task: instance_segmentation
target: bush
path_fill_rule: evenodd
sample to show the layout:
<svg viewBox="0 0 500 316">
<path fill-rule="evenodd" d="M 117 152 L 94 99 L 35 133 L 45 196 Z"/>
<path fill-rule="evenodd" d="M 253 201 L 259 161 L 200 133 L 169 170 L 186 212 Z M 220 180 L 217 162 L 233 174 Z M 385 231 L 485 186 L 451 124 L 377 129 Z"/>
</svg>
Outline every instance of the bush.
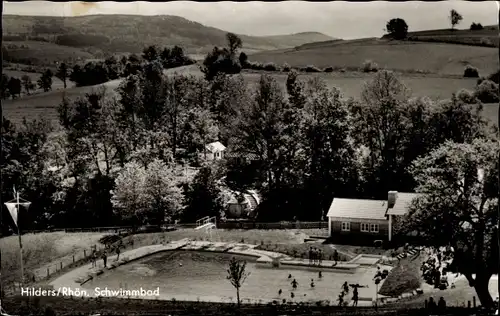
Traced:
<svg viewBox="0 0 500 316">
<path fill-rule="evenodd" d="M 269 62 L 270 63 L 266 63 L 263 67 L 264 70 L 269 71 L 275 71 L 279 70 L 277 65 L 275 63 Z"/>
<path fill-rule="evenodd" d="M 324 70 L 324 72 L 329 73 L 333 72 L 333 67 L 326 67 Z"/>
<path fill-rule="evenodd" d="M 464 77 L 469 78 L 478 78 L 479 76 L 479 74 L 478 69 L 470 65 L 467 65 L 464 70 Z"/>
<path fill-rule="evenodd" d="M 480 46 L 492 47 L 496 47 L 495 46 L 492 41 L 488 38 L 484 37 L 482 37 L 479 41 Z"/>
<path fill-rule="evenodd" d="M 476 88 L 475 93 L 474 91 L 474 96 L 482 102 L 485 103 L 494 103 L 499 102 L 499 90 L 498 92 L 499 87 L 496 83 L 490 80 L 483 80 Z"/>
<path fill-rule="evenodd" d="M 466 104 L 476 104 L 477 102 L 477 100 L 473 92 L 466 89 L 461 89 L 457 94 L 456 96 L 457 98 L 458 99 Z"/>
<path fill-rule="evenodd" d="M 500 78 L 500 69 L 498 70 L 494 73 L 488 76 L 488 80 L 495 82 L 497 84 L 499 84 Z"/>
<path fill-rule="evenodd" d="M 307 65 L 309 66 L 305 67 L 305 72 L 310 72 L 308 73 L 317 72 L 321 72 L 321 70 L 315 66 L 313 65 Z"/>
<path fill-rule="evenodd" d="M 286 63 L 284 63 L 282 67 L 282 71 L 285 72 L 289 72 L 291 69 L 290 65 Z"/>
<path fill-rule="evenodd" d="M 365 72 L 377 72 L 379 68 L 377 64 L 374 62 L 370 60 L 368 60 L 364 62 L 362 66 L 362 71 Z"/>
<path fill-rule="evenodd" d="M 482 30 L 483 28 L 484 27 L 480 24 L 482 23 L 475 23 L 473 22 L 470 27 L 470 30 Z"/>
</svg>

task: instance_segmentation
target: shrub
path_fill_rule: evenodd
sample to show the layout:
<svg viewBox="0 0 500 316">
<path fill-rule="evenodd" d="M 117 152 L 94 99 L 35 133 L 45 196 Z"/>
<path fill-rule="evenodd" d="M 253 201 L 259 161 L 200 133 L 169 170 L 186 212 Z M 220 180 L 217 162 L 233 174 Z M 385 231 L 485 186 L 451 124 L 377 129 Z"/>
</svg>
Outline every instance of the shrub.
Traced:
<svg viewBox="0 0 500 316">
<path fill-rule="evenodd" d="M 308 73 L 317 72 L 321 72 L 321 70 L 315 66 L 313 65 L 307 65 L 309 66 L 305 67 L 305 72 L 310 72 Z"/>
<path fill-rule="evenodd" d="M 291 69 L 289 64 L 285 63 L 284 63 L 282 67 L 282 71 L 285 72 L 289 72 Z"/>
<path fill-rule="evenodd" d="M 268 63 L 267 63 L 263 66 L 264 70 L 269 71 L 276 71 L 278 70 L 278 66 L 274 63 L 270 62 Z"/>
<path fill-rule="evenodd" d="M 495 82 L 497 84 L 499 84 L 500 78 L 500 69 L 498 70 L 494 73 L 488 76 L 488 80 Z"/>
<path fill-rule="evenodd" d="M 490 80 L 484 80 L 482 83 L 477 86 L 475 91 L 474 94 L 477 99 L 484 103 L 494 103 L 499 102 L 499 90 L 498 92 L 499 87 L 496 83 Z"/>
<path fill-rule="evenodd" d="M 477 100 L 473 92 L 466 89 L 462 89 L 457 93 L 456 97 L 461 101 L 467 104 L 476 104 L 477 102 Z"/>
<path fill-rule="evenodd" d="M 467 65 L 464 70 L 464 77 L 469 78 L 478 78 L 479 76 L 479 74 L 478 69 L 470 65 Z"/>
<path fill-rule="evenodd" d="M 475 23 L 473 22 L 470 27 L 470 30 L 482 30 L 483 28 L 484 27 L 480 24 L 482 23 Z"/>
<path fill-rule="evenodd" d="M 329 73 L 333 72 L 333 67 L 326 67 L 324 70 L 324 72 Z"/>
<path fill-rule="evenodd" d="M 480 46 L 493 47 L 495 46 L 492 41 L 489 38 L 483 37 L 479 40 Z"/>
<path fill-rule="evenodd" d="M 377 64 L 374 62 L 370 60 L 366 60 L 363 64 L 362 67 L 362 71 L 365 72 L 377 72 L 379 68 Z"/>
</svg>

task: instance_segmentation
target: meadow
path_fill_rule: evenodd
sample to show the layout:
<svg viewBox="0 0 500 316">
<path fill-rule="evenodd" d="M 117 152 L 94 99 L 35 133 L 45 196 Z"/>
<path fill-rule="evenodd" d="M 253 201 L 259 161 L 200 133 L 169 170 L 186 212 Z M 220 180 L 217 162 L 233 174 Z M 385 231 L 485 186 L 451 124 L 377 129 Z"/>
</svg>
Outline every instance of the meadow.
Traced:
<svg viewBox="0 0 500 316">
<path fill-rule="evenodd" d="M 76 87 L 72 84 L 65 90 L 60 89 L 62 82 L 55 79 L 56 87 L 52 92 L 40 93 L 14 100 L 7 100 L 3 101 L 5 116 L 14 122 L 21 122 L 24 116 L 31 120 L 41 116 L 52 121 L 57 121 L 57 108 L 65 94 L 66 98 L 75 99 L 97 89 L 101 86 L 105 86 L 107 93 L 113 94 L 115 89 L 119 86 L 122 79 L 114 80 L 98 86 Z M 457 92 L 461 89 L 473 90 L 476 85 L 476 79 L 450 75 L 417 74 L 401 73 L 400 78 L 411 91 L 413 96 L 418 97 L 426 96 L 435 100 L 449 99 L 453 93 Z M 299 78 L 306 80 L 317 77 L 325 81 L 328 86 L 338 88 L 345 98 L 359 98 L 365 82 L 370 81 L 374 73 L 352 72 L 334 72 L 330 73 L 302 73 Z M 285 90 L 287 73 L 281 72 L 243 71 L 242 76 L 250 88 L 255 87 L 263 73 L 271 74 Z M 164 74 L 171 75 L 175 73 L 185 75 L 204 76 L 197 65 L 192 65 L 166 70 Z M 484 108 L 484 116 L 497 123 L 498 105 L 494 104 L 486 104 Z M 21 72 L 9 72 L 19 77 L 23 76 Z M 34 78 L 39 74 L 26 73 Z"/>
<path fill-rule="evenodd" d="M 332 67 L 359 68 L 367 59 L 377 63 L 379 67 L 403 72 L 414 71 L 425 72 L 446 75 L 463 75 L 464 67 L 469 64 L 477 68 L 481 76 L 489 75 L 499 68 L 498 48 L 439 43 L 399 41 L 392 41 L 385 39 L 375 39 L 370 39 L 350 41 L 335 41 L 319 46 L 315 46 L 293 49 L 287 49 L 261 52 L 249 55 L 249 60 L 264 63 L 272 62 L 280 66 L 286 63 L 293 67 L 303 67 L 311 65 L 321 68 Z"/>
</svg>

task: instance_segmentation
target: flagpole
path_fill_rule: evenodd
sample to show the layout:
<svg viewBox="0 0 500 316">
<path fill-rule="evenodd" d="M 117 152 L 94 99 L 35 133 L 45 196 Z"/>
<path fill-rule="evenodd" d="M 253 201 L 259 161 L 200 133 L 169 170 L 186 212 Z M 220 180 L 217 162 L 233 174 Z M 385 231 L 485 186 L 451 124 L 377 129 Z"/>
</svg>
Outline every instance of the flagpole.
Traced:
<svg viewBox="0 0 500 316">
<path fill-rule="evenodd" d="M 19 192 L 16 192 L 17 202 L 17 224 L 19 240 L 20 252 L 20 263 L 21 277 L 21 281 L 20 285 L 22 286 L 24 283 L 24 276 L 23 257 L 22 245 L 21 232 L 19 223 L 20 215 L 19 213 L 20 209 L 19 196 Z"/>
</svg>

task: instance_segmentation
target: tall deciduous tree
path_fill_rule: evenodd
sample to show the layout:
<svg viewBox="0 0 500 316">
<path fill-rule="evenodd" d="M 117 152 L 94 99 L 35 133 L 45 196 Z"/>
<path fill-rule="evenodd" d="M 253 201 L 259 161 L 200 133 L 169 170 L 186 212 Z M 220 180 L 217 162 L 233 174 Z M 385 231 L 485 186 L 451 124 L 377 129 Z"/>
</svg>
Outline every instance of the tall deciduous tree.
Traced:
<svg viewBox="0 0 500 316">
<path fill-rule="evenodd" d="M 23 75 L 21 79 L 22 80 L 22 84 L 27 94 L 30 95 L 31 91 L 35 89 L 35 85 L 32 82 L 31 77 L 27 75 Z"/>
<path fill-rule="evenodd" d="M 63 81 L 64 89 L 66 89 L 67 85 L 67 80 L 69 76 L 69 69 L 66 63 L 61 63 L 59 66 L 55 75 L 58 78 L 62 81 Z"/>
<path fill-rule="evenodd" d="M 459 24 L 463 19 L 462 15 L 457 12 L 456 10 L 452 9 L 450 12 L 450 16 L 449 16 L 452 28 L 452 29 L 456 28 L 454 27 Z"/>
<path fill-rule="evenodd" d="M 498 142 L 481 139 L 477 139 L 470 143 L 462 144 L 447 142 L 427 155 L 416 160 L 410 169 L 418 184 L 417 190 L 421 195 L 413 201 L 408 215 L 397 226 L 397 231 L 404 233 L 418 231 L 431 243 L 437 246 L 452 246 L 455 251 L 452 265 L 467 278 L 470 286 L 474 287 L 482 305 L 486 307 L 493 307 L 493 301 L 487 287 L 492 274 L 498 273 L 498 189 L 498 176 L 499 170 L 498 153 L 500 149 Z"/>
<path fill-rule="evenodd" d="M 147 174 L 146 168 L 145 168 L 136 162 L 128 162 L 120 172 L 115 180 L 115 187 L 112 191 L 112 203 L 117 214 L 124 218 L 131 220 L 137 224 L 141 223 L 145 223 L 145 218 L 141 216 L 147 208 L 147 202 L 145 193 L 147 184 L 146 182 Z"/>
<path fill-rule="evenodd" d="M 388 21 L 386 25 L 386 29 L 389 34 L 392 38 L 397 40 L 401 40 L 406 38 L 408 33 L 408 26 L 404 20 L 400 18 L 396 18 L 389 21 Z"/>
<path fill-rule="evenodd" d="M 53 81 L 52 80 L 53 74 L 51 70 L 49 69 L 47 69 L 42 75 L 37 82 L 40 89 L 43 89 L 44 92 L 48 92 L 48 91 L 52 90 L 52 85 Z"/>
</svg>

